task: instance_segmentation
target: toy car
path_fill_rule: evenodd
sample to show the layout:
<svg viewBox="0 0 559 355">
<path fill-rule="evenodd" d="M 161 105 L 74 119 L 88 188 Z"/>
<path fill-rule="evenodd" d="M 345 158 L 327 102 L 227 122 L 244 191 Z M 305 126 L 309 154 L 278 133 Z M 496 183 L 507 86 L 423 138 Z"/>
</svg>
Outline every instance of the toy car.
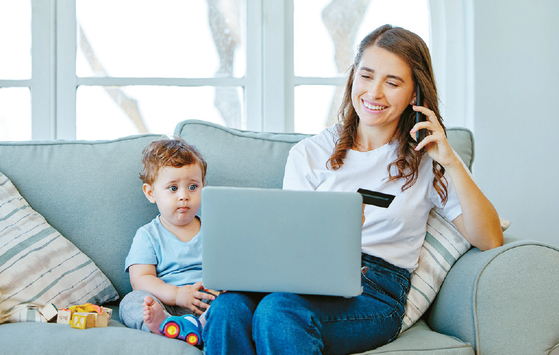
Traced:
<svg viewBox="0 0 559 355">
<path fill-rule="evenodd" d="M 191 345 L 200 345 L 202 342 L 201 334 L 202 326 L 199 320 L 195 316 L 189 315 L 182 316 L 168 316 L 162 323 L 159 330 L 161 334 L 162 334 L 169 338 L 177 338 L 186 342 Z"/>
</svg>

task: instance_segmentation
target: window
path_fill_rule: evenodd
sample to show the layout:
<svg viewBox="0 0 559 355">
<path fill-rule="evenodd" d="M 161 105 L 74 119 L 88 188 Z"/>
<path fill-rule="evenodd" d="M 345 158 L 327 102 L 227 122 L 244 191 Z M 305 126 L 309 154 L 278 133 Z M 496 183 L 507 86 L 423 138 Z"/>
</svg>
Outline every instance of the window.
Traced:
<svg viewBox="0 0 559 355">
<path fill-rule="evenodd" d="M 7 55 L 0 56 L 0 140 L 51 139 L 111 139 L 127 135 L 148 132 L 170 134 L 178 122 L 185 119 L 202 119 L 241 129 L 315 133 L 334 122 L 345 74 L 353 59 L 355 46 L 365 34 L 384 23 L 402 26 L 416 32 L 429 42 L 429 0 L 296 0 L 284 1 L 262 0 L 164 0 L 156 3 L 146 0 L 0 0 L 0 46 Z"/>
<path fill-rule="evenodd" d="M 31 7 L 28 1 L 11 2 L 3 0 L 0 3 L 0 46 L 2 54 L 0 58 L 0 140 L 26 140 L 31 139 L 30 83 L 31 75 Z"/>
</svg>

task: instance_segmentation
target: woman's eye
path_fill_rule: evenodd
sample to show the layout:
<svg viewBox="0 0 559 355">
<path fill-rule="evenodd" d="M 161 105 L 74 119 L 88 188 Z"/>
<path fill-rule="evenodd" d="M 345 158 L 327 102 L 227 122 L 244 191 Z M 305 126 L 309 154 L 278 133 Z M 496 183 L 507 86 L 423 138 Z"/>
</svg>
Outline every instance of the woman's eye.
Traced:
<svg viewBox="0 0 559 355">
<path fill-rule="evenodd" d="M 397 84 L 393 82 L 388 82 L 389 85 L 393 87 L 398 87 L 398 84 Z"/>
<path fill-rule="evenodd" d="M 170 186 L 169 189 L 170 191 L 175 192 L 178 190 L 177 186 Z"/>
</svg>

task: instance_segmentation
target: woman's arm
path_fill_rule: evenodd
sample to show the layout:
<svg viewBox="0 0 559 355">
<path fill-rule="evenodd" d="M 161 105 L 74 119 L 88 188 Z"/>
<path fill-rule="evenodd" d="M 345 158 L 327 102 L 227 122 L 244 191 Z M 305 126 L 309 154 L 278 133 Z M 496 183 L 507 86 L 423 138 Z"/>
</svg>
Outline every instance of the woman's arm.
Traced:
<svg viewBox="0 0 559 355">
<path fill-rule="evenodd" d="M 427 108 L 414 106 L 414 110 L 419 111 L 426 115 L 428 121 L 416 124 L 410 133 L 415 137 L 415 132 L 420 129 L 425 128 L 431 133 L 423 141 L 418 144 L 416 151 L 424 148 L 431 157 L 445 168 L 447 175 L 452 181 L 463 213 L 452 221 L 462 235 L 473 245 L 482 250 L 486 250 L 503 245 L 503 235 L 498 214 L 494 207 L 481 191 L 451 147 L 442 128 L 433 112 Z"/>
<path fill-rule="evenodd" d="M 452 221 L 463 236 L 473 245 L 482 250 L 487 250 L 503 245 L 503 235 L 498 214 L 494 207 L 471 178 L 460 161 L 456 166 L 449 167 L 445 167 L 446 171 L 453 182 L 462 210 L 462 214 Z"/>
</svg>

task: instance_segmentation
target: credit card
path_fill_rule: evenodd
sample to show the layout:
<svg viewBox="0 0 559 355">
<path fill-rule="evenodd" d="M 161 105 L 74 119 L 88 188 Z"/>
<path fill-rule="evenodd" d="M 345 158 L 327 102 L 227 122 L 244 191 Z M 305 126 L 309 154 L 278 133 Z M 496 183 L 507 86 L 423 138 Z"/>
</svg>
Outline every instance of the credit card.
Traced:
<svg viewBox="0 0 559 355">
<path fill-rule="evenodd" d="M 360 188 L 357 192 L 361 194 L 363 198 L 363 203 L 380 207 L 385 208 L 389 207 L 395 197 L 394 195 L 387 194 L 369 190 Z"/>
</svg>

